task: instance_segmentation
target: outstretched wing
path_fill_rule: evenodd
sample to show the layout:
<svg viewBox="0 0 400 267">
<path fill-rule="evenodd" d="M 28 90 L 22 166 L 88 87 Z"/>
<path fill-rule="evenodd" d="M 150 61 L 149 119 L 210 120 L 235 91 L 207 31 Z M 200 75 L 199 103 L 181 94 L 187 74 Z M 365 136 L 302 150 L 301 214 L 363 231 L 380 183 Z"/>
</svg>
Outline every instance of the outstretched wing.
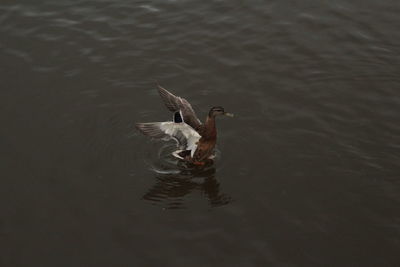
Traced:
<svg viewBox="0 0 400 267">
<path fill-rule="evenodd" d="M 197 143 L 201 136 L 192 128 L 188 125 L 184 123 L 164 122 L 152 122 L 150 123 L 137 123 L 135 127 L 143 133 L 143 134 L 153 138 L 168 140 L 172 139 L 176 140 L 180 149 L 189 150 L 196 151 Z"/>
<path fill-rule="evenodd" d="M 164 88 L 157 84 L 159 93 L 164 102 L 166 106 L 170 111 L 175 113 L 180 111 L 182 115 L 184 122 L 191 126 L 194 129 L 198 132 L 199 132 L 202 126 L 201 122 L 196 115 L 190 103 L 185 99 L 174 95 Z"/>
</svg>

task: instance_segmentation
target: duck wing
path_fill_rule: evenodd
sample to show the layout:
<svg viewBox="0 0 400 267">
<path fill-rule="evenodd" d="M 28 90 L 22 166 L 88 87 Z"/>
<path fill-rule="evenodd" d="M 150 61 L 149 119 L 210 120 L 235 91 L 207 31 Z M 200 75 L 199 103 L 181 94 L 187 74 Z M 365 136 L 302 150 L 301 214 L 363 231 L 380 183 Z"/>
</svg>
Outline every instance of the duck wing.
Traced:
<svg viewBox="0 0 400 267">
<path fill-rule="evenodd" d="M 159 93 L 163 101 L 166 106 L 170 111 L 175 113 L 175 115 L 181 114 L 183 121 L 194 129 L 199 132 L 202 127 L 202 123 L 198 118 L 190 103 L 185 99 L 174 95 L 164 88 L 157 84 Z"/>
<path fill-rule="evenodd" d="M 148 123 L 137 123 L 136 128 L 145 135 L 153 138 L 165 140 L 169 140 L 174 139 L 177 143 L 179 148 L 185 150 L 191 150 L 193 154 L 197 147 L 197 144 L 200 138 L 200 136 L 192 127 L 185 123 L 165 122 L 152 122 Z"/>
</svg>

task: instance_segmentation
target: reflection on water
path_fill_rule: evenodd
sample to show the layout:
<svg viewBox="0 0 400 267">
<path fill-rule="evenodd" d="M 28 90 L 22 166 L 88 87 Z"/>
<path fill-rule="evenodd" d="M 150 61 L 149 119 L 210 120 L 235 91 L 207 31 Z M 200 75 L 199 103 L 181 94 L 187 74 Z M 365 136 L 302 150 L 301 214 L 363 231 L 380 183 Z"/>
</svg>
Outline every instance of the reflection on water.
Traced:
<svg viewBox="0 0 400 267">
<path fill-rule="evenodd" d="M 216 168 L 213 162 L 203 166 L 196 166 L 190 165 L 181 160 L 175 158 L 172 154 L 176 147 L 170 144 L 164 144 L 159 150 L 156 157 L 152 157 L 155 162 L 151 169 L 155 174 L 156 182 L 147 192 L 143 197 L 143 199 L 151 202 L 156 205 L 159 205 L 167 209 L 178 209 L 187 208 L 185 204 L 190 195 L 199 192 L 208 202 L 210 206 L 214 207 L 227 204 L 231 201 L 231 197 L 226 194 L 221 192 L 221 186 L 216 177 Z M 220 159 L 220 154 L 218 150 L 216 152 L 216 160 Z"/>
</svg>

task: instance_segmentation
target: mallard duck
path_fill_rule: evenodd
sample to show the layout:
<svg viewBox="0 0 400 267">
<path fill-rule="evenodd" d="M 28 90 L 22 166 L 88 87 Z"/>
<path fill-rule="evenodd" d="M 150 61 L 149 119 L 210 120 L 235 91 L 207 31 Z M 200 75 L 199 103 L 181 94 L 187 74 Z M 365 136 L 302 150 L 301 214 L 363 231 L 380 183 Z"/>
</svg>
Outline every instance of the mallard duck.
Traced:
<svg viewBox="0 0 400 267">
<path fill-rule="evenodd" d="M 164 88 L 157 84 L 158 91 L 165 105 L 173 114 L 173 120 L 164 122 L 136 123 L 136 128 L 145 135 L 153 138 L 167 140 L 175 140 L 179 149 L 173 153 L 174 156 L 197 165 L 203 165 L 208 161 L 213 158 L 214 150 L 216 143 L 217 133 L 215 120 L 216 116 L 223 115 L 233 117 L 233 114 L 225 112 L 223 107 L 217 106 L 211 108 L 207 116 L 204 125 L 198 118 L 190 103 L 186 99 L 176 96 Z"/>
</svg>

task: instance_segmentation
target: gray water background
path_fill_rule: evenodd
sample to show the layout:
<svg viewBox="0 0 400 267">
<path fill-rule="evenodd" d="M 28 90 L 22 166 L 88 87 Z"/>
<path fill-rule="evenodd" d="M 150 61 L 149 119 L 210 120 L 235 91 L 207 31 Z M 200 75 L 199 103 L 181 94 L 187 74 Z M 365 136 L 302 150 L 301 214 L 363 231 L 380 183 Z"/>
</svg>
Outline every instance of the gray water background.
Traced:
<svg viewBox="0 0 400 267">
<path fill-rule="evenodd" d="M 214 1 L 182 0 L 170 1 L 74 0 L 6 1 L 0 2 L 0 266 L 400 266 L 400 2 L 391 0 L 285 1 Z M 172 119 L 156 93 L 155 80 L 171 91 L 189 100 L 202 120 L 211 106 L 220 105 L 237 116 L 233 119 L 218 119 L 218 158 L 215 164 L 204 169 L 184 168 L 169 155 L 174 144 L 153 142 L 135 131 L 134 122 L 161 121 Z"/>
</svg>

